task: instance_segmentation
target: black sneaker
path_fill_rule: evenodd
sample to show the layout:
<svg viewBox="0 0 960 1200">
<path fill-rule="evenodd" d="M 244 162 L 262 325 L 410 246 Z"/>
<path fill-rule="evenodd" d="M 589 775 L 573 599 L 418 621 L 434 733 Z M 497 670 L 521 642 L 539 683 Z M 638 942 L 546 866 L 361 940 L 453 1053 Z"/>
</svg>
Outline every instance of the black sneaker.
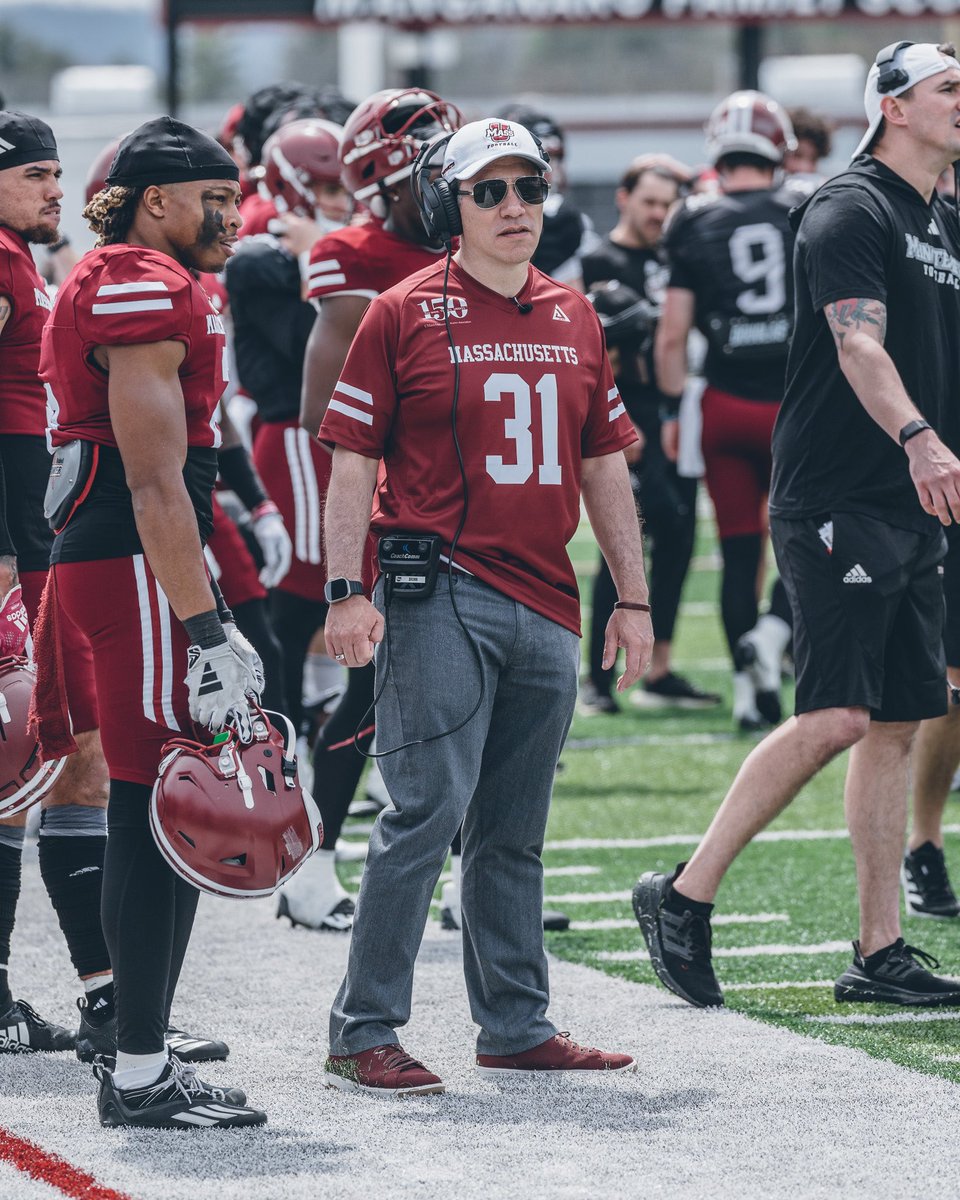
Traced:
<svg viewBox="0 0 960 1200">
<path fill-rule="evenodd" d="M 674 707 L 692 709 L 704 709 L 718 706 L 722 701 L 721 695 L 704 691 L 681 675 L 670 671 L 656 680 L 645 680 L 636 702 L 661 707 Z"/>
<path fill-rule="evenodd" d="M 85 1003 L 82 999 L 77 1001 L 80 1011 L 80 1025 L 76 1042 L 76 1053 L 80 1061 L 92 1063 L 98 1056 L 104 1059 L 108 1069 L 112 1070 L 115 1062 L 117 1035 L 117 1021 L 115 1013 L 104 1022 L 97 1022 L 96 1015 L 89 1012 Z M 224 1042 L 195 1036 L 172 1027 L 166 1031 L 165 1040 L 171 1051 L 183 1062 L 224 1061 L 230 1050 Z"/>
<path fill-rule="evenodd" d="M 74 1049 L 76 1044 L 76 1033 L 44 1019 L 24 1000 L 15 1000 L 0 1016 L 0 1053 L 24 1053 L 69 1051 Z"/>
<path fill-rule="evenodd" d="M 948 919 L 960 916 L 960 904 L 952 888 L 947 872 L 943 850 L 934 846 L 931 842 L 926 842 L 915 850 L 906 854 L 901 869 L 901 880 L 908 915 L 931 918 Z"/>
<path fill-rule="evenodd" d="M 614 698 L 608 693 L 602 692 L 591 681 L 586 681 L 581 687 L 577 704 L 577 710 L 580 715 L 589 717 L 595 715 L 612 715 L 620 712 L 619 706 Z"/>
<path fill-rule="evenodd" d="M 99 1081 L 98 1106 L 101 1125 L 109 1127 L 128 1127 L 132 1126 L 175 1129 L 198 1128 L 230 1128 L 262 1125 L 268 1120 L 265 1113 L 229 1099 L 230 1092 L 211 1087 L 198 1078 L 194 1066 L 182 1063 L 176 1056 L 172 1056 L 157 1081 L 146 1087 L 120 1090 L 114 1086 L 112 1074 L 101 1061 L 95 1065 L 94 1072 Z"/>
<path fill-rule="evenodd" d="M 853 942 L 854 962 L 835 982 L 834 995 L 836 1001 L 873 1002 L 917 1006 L 960 1005 L 960 981 L 937 976 L 931 973 L 940 967 L 938 960 L 898 938 L 892 945 L 865 959 L 861 954 L 858 940 Z"/>
<path fill-rule="evenodd" d="M 650 871 L 642 876 L 633 890 L 633 907 L 650 954 L 651 963 L 658 978 L 672 992 L 692 1005 L 700 1007 L 723 1006 L 723 994 L 712 968 L 712 934 L 709 918 L 697 915 L 690 908 L 678 913 L 665 906 L 665 900 L 671 899 L 682 904 L 685 897 L 673 891 L 672 884 L 686 864 L 680 864 L 670 876 Z"/>
</svg>

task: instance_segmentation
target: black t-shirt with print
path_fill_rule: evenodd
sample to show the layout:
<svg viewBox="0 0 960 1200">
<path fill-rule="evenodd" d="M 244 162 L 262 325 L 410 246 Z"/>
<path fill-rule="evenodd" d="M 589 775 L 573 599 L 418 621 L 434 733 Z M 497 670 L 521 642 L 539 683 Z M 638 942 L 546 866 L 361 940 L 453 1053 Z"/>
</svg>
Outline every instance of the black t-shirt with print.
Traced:
<svg viewBox="0 0 960 1200">
<path fill-rule="evenodd" d="M 957 447 L 960 367 L 960 225 L 953 207 L 936 197 L 929 203 L 901 177 L 871 156 L 860 156 L 847 171 L 826 183 L 792 217 L 799 224 L 794 263 L 796 307 L 795 330 L 788 361 L 786 390 L 773 435 L 773 473 L 769 511 L 784 519 L 817 516 L 834 510 L 866 512 L 903 528 L 926 530 L 934 519 L 923 512 L 911 481 L 906 454 L 867 413 L 841 371 L 836 346 L 822 309 L 833 301 L 860 298 L 884 302 L 888 321 L 884 344 L 914 404 L 950 446 Z"/>
</svg>

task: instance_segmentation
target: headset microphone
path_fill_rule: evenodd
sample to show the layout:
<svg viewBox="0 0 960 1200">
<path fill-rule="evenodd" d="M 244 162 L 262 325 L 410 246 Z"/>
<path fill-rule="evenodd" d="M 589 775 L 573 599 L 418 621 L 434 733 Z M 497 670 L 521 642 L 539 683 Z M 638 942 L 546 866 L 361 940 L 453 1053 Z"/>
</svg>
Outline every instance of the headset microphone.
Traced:
<svg viewBox="0 0 960 1200">
<path fill-rule="evenodd" d="M 515 296 L 510 298 L 512 302 L 516 307 L 518 311 L 521 315 L 526 315 L 532 312 L 534 305 L 530 302 L 525 302 L 521 303 Z"/>
</svg>

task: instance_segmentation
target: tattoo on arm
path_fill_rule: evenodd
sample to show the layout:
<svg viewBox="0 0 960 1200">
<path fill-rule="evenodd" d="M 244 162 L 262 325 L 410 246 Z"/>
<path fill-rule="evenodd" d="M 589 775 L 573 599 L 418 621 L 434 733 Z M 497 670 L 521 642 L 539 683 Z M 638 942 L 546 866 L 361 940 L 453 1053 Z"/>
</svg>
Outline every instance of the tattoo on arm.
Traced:
<svg viewBox="0 0 960 1200">
<path fill-rule="evenodd" d="M 886 305 L 882 301 L 852 298 L 838 301 L 826 305 L 824 313 L 838 349 L 842 351 L 847 333 L 864 332 L 882 346 L 885 340 L 887 317 Z"/>
</svg>

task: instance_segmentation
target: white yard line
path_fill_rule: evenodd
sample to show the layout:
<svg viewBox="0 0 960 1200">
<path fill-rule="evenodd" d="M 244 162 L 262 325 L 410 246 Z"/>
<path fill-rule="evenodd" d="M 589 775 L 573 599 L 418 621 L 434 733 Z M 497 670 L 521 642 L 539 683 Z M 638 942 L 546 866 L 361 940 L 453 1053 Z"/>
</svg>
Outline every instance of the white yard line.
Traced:
<svg viewBox="0 0 960 1200">
<path fill-rule="evenodd" d="M 955 1009 L 951 1011 L 934 1011 L 914 1009 L 908 1012 L 900 1012 L 880 1015 L 866 1014 L 806 1016 L 806 1022 L 813 1024 L 836 1025 L 884 1025 L 903 1024 L 924 1021 L 960 1021 L 960 1012 Z"/>
<path fill-rule="evenodd" d="M 802 989 L 825 987 L 833 987 L 835 980 L 824 980 L 788 981 L 735 983 L 733 984 L 723 983 L 723 992 L 758 991 Z"/>
<path fill-rule="evenodd" d="M 789 923 L 789 916 L 785 914 L 721 914 L 711 918 L 712 925 L 748 925 L 752 924 Z M 571 930 L 576 931 L 637 929 L 636 919 L 623 919 L 613 918 L 592 921 L 575 919 L 571 924 Z M 545 900 L 556 901 L 557 897 L 545 897 Z"/>
<path fill-rule="evenodd" d="M 613 849 L 645 849 L 670 846 L 697 845 L 703 834 L 672 834 L 645 838 L 580 838 L 546 841 L 544 850 L 557 851 Z M 850 836 L 846 829 L 832 830 L 791 830 L 763 831 L 754 837 L 753 842 L 796 842 L 830 840 L 845 840 Z M 960 824 L 948 824 L 943 827 L 944 832 L 952 834 L 960 833 Z"/>
<path fill-rule="evenodd" d="M 850 941 L 832 941 L 816 944 L 772 944 L 741 947 L 713 947 L 713 958 L 761 957 L 832 954 L 849 951 Z M 610 962 L 622 962 L 649 961 L 649 955 L 644 951 L 611 951 L 592 954 L 591 958 L 597 961 Z"/>
</svg>

